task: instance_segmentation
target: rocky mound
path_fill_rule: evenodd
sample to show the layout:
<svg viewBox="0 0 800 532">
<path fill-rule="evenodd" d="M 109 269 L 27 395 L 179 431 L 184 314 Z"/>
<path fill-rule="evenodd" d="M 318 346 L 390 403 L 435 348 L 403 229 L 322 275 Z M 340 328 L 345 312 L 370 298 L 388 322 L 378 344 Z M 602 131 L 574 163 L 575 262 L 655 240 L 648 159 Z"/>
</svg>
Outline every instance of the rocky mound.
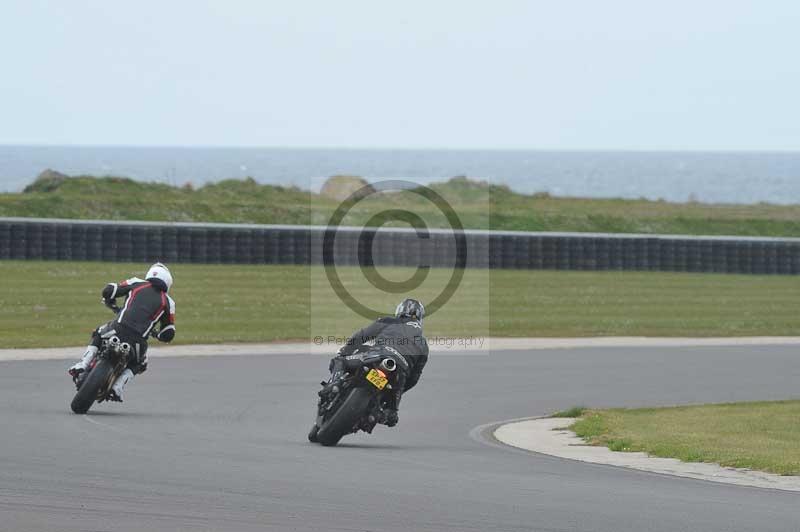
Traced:
<svg viewBox="0 0 800 532">
<path fill-rule="evenodd" d="M 340 201 L 344 200 L 357 191 L 362 190 L 360 195 L 365 196 L 374 192 L 374 190 L 364 178 L 357 176 L 348 176 L 340 175 L 328 178 L 322 187 L 320 192 L 322 196 Z"/>
<path fill-rule="evenodd" d="M 24 193 L 35 192 L 49 192 L 57 189 L 63 182 L 69 178 L 67 175 L 51 169 L 46 169 L 38 175 L 35 181 L 31 184 L 25 187 L 23 191 Z"/>
</svg>

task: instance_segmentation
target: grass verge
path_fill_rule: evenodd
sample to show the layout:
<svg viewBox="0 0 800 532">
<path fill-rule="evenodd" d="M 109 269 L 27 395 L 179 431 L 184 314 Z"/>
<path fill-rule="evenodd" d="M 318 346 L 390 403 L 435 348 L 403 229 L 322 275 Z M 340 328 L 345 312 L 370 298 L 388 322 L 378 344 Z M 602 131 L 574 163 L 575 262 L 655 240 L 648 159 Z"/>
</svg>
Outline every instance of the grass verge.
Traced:
<svg viewBox="0 0 800 532">
<path fill-rule="evenodd" d="M 719 404 L 660 408 L 589 410 L 570 428 L 591 444 L 606 446 L 615 451 L 642 451 L 658 457 L 676 458 L 688 462 L 708 462 L 730 467 L 746 468 L 786 475 L 800 474 L 800 413 L 800 400 Z"/>
<path fill-rule="evenodd" d="M 491 270 L 466 270 L 464 280 L 448 303 L 426 321 L 426 335 L 471 335 L 561 337 L 600 336 L 740 336 L 797 334 L 797 317 L 800 313 L 800 286 L 794 277 L 646 272 L 574 272 Z M 347 334 L 367 321 L 347 309 L 330 288 L 322 268 L 302 266 L 217 265 L 171 264 L 176 281 L 172 294 L 177 303 L 178 343 L 252 342 L 310 338 L 314 335 Z M 143 273 L 145 264 L 85 262 L 0 261 L 0 348 L 77 345 L 86 341 L 92 329 L 113 316 L 98 302 L 103 284 Z M 403 294 L 382 294 L 365 281 L 358 267 L 338 268 L 343 284 L 359 300 L 390 313 Z M 430 303 L 450 277 L 450 270 L 432 269 L 426 281 L 413 295 Z M 380 268 L 381 274 L 393 280 L 406 279 L 412 270 L 404 268 Z"/>
</svg>

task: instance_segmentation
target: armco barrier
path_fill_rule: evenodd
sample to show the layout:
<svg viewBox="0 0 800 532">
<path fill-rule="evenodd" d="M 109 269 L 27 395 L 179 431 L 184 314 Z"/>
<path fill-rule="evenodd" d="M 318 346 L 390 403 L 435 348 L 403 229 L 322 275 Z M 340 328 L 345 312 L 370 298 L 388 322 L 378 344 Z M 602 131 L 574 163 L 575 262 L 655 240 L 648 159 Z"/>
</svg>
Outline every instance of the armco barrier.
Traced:
<svg viewBox="0 0 800 532">
<path fill-rule="evenodd" d="M 0 259 L 45 260 L 73 260 L 147 262 L 159 260 L 170 263 L 308 264 L 323 264 L 323 243 L 327 228 L 320 226 L 298 226 L 96 221 L 20 218 L 0 218 Z M 608 270 L 641 270 L 768 274 L 800 274 L 800 238 L 698 237 L 667 235 L 639 235 L 465 231 L 466 257 L 465 267 L 511 269 Z M 457 246 L 453 231 L 433 230 L 419 237 L 412 229 L 369 229 L 341 227 L 337 231 L 329 259 L 338 265 L 374 264 L 378 265 L 452 267 L 456 262 Z"/>
</svg>

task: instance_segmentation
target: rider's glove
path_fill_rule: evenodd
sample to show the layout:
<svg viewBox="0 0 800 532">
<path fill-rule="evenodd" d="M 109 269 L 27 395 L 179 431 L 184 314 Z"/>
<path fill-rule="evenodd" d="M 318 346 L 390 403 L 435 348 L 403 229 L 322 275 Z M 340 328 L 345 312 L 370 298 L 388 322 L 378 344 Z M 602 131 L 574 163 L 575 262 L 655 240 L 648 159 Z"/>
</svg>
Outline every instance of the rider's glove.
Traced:
<svg viewBox="0 0 800 532">
<path fill-rule="evenodd" d="M 389 427 L 393 427 L 398 424 L 399 418 L 397 410 L 391 409 L 386 409 L 385 412 L 385 425 Z"/>
<path fill-rule="evenodd" d="M 166 343 L 171 342 L 175 335 L 175 326 L 171 324 L 161 328 L 161 330 L 156 334 L 156 338 L 160 341 Z"/>
<path fill-rule="evenodd" d="M 347 344 L 343 344 L 337 351 L 336 356 L 339 357 L 343 357 L 352 354 L 351 352 L 352 351 L 347 348 L 349 347 Z"/>
</svg>

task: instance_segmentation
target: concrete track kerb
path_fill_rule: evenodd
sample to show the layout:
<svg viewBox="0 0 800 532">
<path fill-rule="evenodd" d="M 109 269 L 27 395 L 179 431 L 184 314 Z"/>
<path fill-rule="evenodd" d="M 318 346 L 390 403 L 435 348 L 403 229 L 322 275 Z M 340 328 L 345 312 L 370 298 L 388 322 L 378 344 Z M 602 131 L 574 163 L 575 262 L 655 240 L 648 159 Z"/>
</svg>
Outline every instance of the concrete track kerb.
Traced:
<svg viewBox="0 0 800 532">
<path fill-rule="evenodd" d="M 590 445 L 567 428 L 575 422 L 576 418 L 533 418 L 522 420 L 514 420 L 496 425 L 491 434 L 495 440 L 511 447 L 550 456 L 594 464 L 600 464 L 681 477 L 735 485 L 800 492 L 800 476 L 787 476 L 746 469 L 726 467 L 711 463 L 683 462 L 677 459 L 654 457 L 642 452 L 615 452 L 606 447 Z"/>
<path fill-rule="evenodd" d="M 507 351 L 557 349 L 603 348 L 704 347 L 739 346 L 800 345 L 800 337 L 753 337 L 707 338 L 609 337 L 570 338 L 508 338 L 486 337 L 452 338 L 440 337 L 431 342 L 431 351 L 433 355 L 460 354 L 488 354 L 492 351 Z M 286 342 L 242 344 L 191 344 L 171 346 L 164 346 L 152 341 L 147 355 L 154 357 L 271 355 L 313 354 L 330 355 L 338 349 L 339 345 L 313 342 Z M 83 352 L 84 346 L 67 347 L 0 349 L 0 361 L 27 360 L 49 360 L 78 358 Z"/>
</svg>

